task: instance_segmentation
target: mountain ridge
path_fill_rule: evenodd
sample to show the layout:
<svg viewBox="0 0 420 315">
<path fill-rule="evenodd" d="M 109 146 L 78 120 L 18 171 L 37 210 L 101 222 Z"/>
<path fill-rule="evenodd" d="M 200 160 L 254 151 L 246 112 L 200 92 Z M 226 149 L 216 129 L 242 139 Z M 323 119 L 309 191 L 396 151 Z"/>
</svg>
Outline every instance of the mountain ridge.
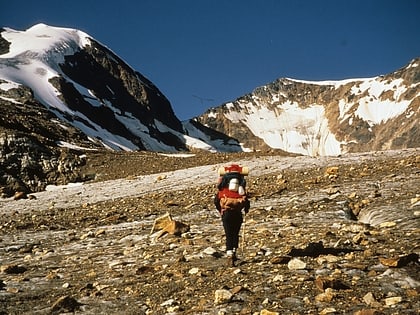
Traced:
<svg viewBox="0 0 420 315">
<path fill-rule="evenodd" d="M 201 116 L 193 118 L 195 125 L 202 125 L 244 141 L 241 146 L 253 150 L 258 149 L 263 144 L 290 152 L 308 155 L 335 155 L 347 152 L 394 149 L 419 146 L 419 131 L 416 125 L 419 120 L 420 73 L 419 69 L 420 59 L 416 57 L 406 66 L 390 74 L 366 79 L 350 79 L 338 81 L 305 81 L 286 78 L 282 78 L 261 87 L 235 100 L 209 110 Z M 247 136 L 239 138 L 244 132 Z M 293 137 L 297 141 L 290 141 Z"/>
</svg>

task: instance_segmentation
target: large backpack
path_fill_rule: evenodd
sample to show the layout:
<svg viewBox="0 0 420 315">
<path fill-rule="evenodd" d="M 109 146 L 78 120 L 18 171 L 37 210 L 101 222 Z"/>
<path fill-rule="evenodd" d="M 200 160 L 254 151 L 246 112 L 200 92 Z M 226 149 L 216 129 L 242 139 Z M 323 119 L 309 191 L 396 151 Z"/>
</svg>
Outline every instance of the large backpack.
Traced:
<svg viewBox="0 0 420 315">
<path fill-rule="evenodd" d="M 222 177 L 219 184 L 218 185 L 218 189 L 221 190 L 225 188 L 229 188 L 229 184 L 231 183 L 233 179 L 236 179 L 238 182 L 238 186 L 242 186 L 245 190 L 246 186 L 246 181 L 244 175 L 239 174 L 241 173 L 233 172 L 228 172 L 230 173 L 225 173 Z"/>
<path fill-rule="evenodd" d="M 219 178 L 217 199 L 220 203 L 220 207 L 225 210 L 239 210 L 245 207 L 248 201 L 246 194 L 246 182 L 245 177 L 248 173 L 248 168 L 243 168 L 236 164 L 232 164 L 231 166 L 219 169 L 219 174 L 222 178 Z"/>
</svg>

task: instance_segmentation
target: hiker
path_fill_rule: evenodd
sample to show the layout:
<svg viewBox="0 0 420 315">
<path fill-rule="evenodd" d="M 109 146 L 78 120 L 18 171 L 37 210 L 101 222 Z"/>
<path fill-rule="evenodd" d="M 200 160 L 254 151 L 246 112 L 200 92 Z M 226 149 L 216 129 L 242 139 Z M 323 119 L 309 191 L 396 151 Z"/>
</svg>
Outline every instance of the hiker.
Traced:
<svg viewBox="0 0 420 315">
<path fill-rule="evenodd" d="M 227 167 L 223 167 L 219 169 L 219 174 L 218 191 L 214 199 L 214 203 L 221 216 L 226 239 L 226 253 L 229 266 L 234 266 L 237 259 L 236 253 L 239 243 L 239 234 L 243 220 L 243 215 L 242 210 L 246 214 L 249 212 L 250 204 L 246 191 L 246 181 L 244 176 L 248 174 L 248 168 L 240 166 L 236 164 L 233 164 Z"/>
</svg>

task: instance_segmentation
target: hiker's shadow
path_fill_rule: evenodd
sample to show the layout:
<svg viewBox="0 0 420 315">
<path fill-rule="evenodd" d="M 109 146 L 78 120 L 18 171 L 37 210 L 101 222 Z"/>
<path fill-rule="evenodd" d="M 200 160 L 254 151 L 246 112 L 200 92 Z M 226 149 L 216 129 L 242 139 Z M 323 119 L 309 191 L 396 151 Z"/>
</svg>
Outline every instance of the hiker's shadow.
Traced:
<svg viewBox="0 0 420 315">
<path fill-rule="evenodd" d="M 292 257 L 317 257 L 321 255 L 326 255 L 330 254 L 333 255 L 337 255 L 341 253 L 348 253 L 358 251 L 362 251 L 361 249 L 347 248 L 334 248 L 324 247 L 322 241 L 317 242 L 311 242 L 303 249 L 292 248 L 289 253 L 284 256 L 273 257 L 270 262 L 274 264 L 286 264 L 290 261 Z M 254 263 L 263 261 L 265 257 L 261 256 L 257 256 L 249 261 L 244 260 L 240 262 L 239 265 L 243 265 L 252 262 Z"/>
<path fill-rule="evenodd" d="M 300 249 L 292 248 L 288 254 L 287 253 L 288 256 L 297 257 L 302 257 L 306 256 L 311 257 L 317 257 L 321 255 L 326 255 L 330 254 L 333 255 L 337 255 L 341 253 L 348 253 L 356 251 L 360 251 L 360 249 L 348 248 L 334 248 L 324 247 L 322 241 L 316 242 L 318 243 L 313 242 L 309 243 L 304 249 Z"/>
</svg>

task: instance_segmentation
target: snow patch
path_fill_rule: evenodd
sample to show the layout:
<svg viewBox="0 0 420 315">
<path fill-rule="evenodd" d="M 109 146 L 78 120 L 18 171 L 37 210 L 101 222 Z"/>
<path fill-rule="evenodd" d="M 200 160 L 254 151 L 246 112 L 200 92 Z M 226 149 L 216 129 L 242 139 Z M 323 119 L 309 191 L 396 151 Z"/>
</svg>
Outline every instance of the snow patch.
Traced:
<svg viewBox="0 0 420 315">
<path fill-rule="evenodd" d="M 326 85 L 333 86 L 336 88 L 341 87 L 339 86 L 345 85 L 349 83 L 352 83 L 366 80 L 366 78 L 359 78 L 340 80 L 333 80 L 315 81 L 301 80 L 289 78 L 286 78 L 289 80 L 295 82 L 303 83 L 307 84 L 322 85 Z"/>
<path fill-rule="evenodd" d="M 365 98 L 361 99 L 358 107 L 355 113 L 358 117 L 364 120 L 371 126 L 385 122 L 390 119 L 397 117 L 404 113 L 412 101 L 408 100 L 397 103 L 389 100 L 383 101 L 370 102 Z"/>
<path fill-rule="evenodd" d="M 51 58 L 57 58 L 54 60 L 56 64 L 63 61 L 63 56 L 73 54 L 78 49 L 90 44 L 89 36 L 85 33 L 75 29 L 65 28 L 53 27 L 40 23 L 24 31 L 17 31 L 7 27 L 3 33 L 2 31 L 2 37 L 11 43 L 8 53 L 1 55 L 1 58 L 8 58 L 23 57 L 28 51 L 29 46 L 32 57 L 38 56 L 38 58 L 51 61 Z"/>
<path fill-rule="evenodd" d="M 22 103 L 17 101 L 14 99 L 1 96 L 0 95 L 0 99 L 2 99 L 6 101 L 8 101 L 15 104 L 22 104 Z"/>
<path fill-rule="evenodd" d="M 325 155 L 338 155 L 342 153 L 341 148 L 341 142 L 337 141 L 334 135 L 329 131 L 327 118 L 325 116 L 323 105 L 314 105 L 304 109 L 300 108 L 297 103 L 287 102 L 279 105 L 280 111 L 276 113 L 266 107 L 256 106 L 252 103 L 246 104 L 246 110 L 242 112 L 231 111 L 224 116 L 233 122 L 241 122 L 247 126 L 254 135 L 264 140 L 270 147 L 284 150 L 290 152 L 312 156 Z"/>
<path fill-rule="evenodd" d="M 77 145 L 72 144 L 64 141 L 57 141 L 56 144 L 60 147 L 64 147 L 66 148 L 79 150 L 84 151 L 97 151 L 97 149 L 91 148 L 82 147 Z"/>
<path fill-rule="evenodd" d="M 9 89 L 19 88 L 20 84 L 19 84 L 15 82 L 7 81 L 9 82 L 4 82 L 0 83 L 0 89 L 6 91 L 11 90 Z"/>
</svg>

